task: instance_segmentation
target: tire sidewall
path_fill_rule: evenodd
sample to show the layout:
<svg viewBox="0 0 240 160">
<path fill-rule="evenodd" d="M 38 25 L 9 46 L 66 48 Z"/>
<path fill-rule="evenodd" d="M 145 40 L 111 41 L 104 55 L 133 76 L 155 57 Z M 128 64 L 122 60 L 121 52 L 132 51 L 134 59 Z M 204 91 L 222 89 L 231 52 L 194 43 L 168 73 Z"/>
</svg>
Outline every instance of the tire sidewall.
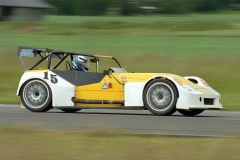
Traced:
<svg viewBox="0 0 240 160">
<path fill-rule="evenodd" d="M 149 82 L 146 86 L 143 93 L 143 101 L 146 108 L 152 113 L 156 115 L 166 116 L 169 115 L 173 114 L 176 110 L 177 94 L 177 90 L 175 86 L 170 81 L 166 80 L 158 79 L 154 79 L 156 80 L 152 80 L 150 83 Z M 148 98 L 147 96 L 149 95 L 147 95 L 150 88 L 157 83 L 159 83 L 159 82 L 166 85 L 167 87 L 171 88 L 172 92 L 172 95 L 173 99 L 170 106 L 165 110 L 161 111 L 153 109 L 149 104 L 147 98 Z"/>
<path fill-rule="evenodd" d="M 25 107 L 29 110 L 33 112 L 45 112 L 51 109 L 52 107 L 52 93 L 50 88 L 44 81 L 37 79 L 31 79 L 24 83 L 24 84 L 21 89 L 20 94 L 21 101 Z M 25 102 L 24 97 L 25 96 L 24 92 L 26 88 L 29 84 L 34 82 L 35 80 L 38 83 L 42 83 L 46 88 L 48 92 L 48 96 L 47 100 L 46 100 L 44 105 L 39 108 L 34 108 L 30 106 Z"/>
</svg>

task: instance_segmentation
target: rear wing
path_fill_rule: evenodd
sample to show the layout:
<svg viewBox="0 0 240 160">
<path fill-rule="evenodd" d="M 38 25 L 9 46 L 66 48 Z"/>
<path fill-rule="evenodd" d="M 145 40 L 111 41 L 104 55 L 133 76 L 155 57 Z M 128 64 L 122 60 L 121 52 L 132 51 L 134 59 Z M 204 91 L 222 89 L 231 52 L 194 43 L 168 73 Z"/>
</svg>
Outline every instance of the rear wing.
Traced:
<svg viewBox="0 0 240 160">
<path fill-rule="evenodd" d="M 38 54 L 43 58 L 44 57 L 40 54 L 43 52 L 47 53 L 48 52 L 49 54 L 52 50 L 53 52 L 53 50 L 45 48 L 39 48 L 27 47 L 19 46 L 17 51 L 17 55 L 18 55 L 20 59 L 22 64 L 25 71 L 27 70 L 26 67 L 26 66 L 24 62 L 22 57 L 36 57 L 37 53 Z"/>
<path fill-rule="evenodd" d="M 25 56 L 28 57 L 34 57 L 37 55 L 35 54 L 40 54 L 42 52 L 48 52 L 46 51 L 50 52 L 52 51 L 51 49 L 43 48 L 39 48 L 25 47 L 20 46 L 18 47 L 18 51 L 17 53 L 19 57 Z"/>
</svg>

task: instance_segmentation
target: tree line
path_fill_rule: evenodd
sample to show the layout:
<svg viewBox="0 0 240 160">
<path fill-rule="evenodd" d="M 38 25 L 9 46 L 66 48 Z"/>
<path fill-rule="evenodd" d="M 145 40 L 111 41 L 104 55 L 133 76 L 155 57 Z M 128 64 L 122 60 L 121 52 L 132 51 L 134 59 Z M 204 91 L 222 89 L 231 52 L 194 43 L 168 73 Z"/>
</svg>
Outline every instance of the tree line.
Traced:
<svg viewBox="0 0 240 160">
<path fill-rule="evenodd" d="M 141 13 L 141 6 L 148 6 L 157 7 L 154 11 L 155 13 L 168 14 L 182 14 L 194 12 L 200 12 L 213 11 L 225 9 L 232 8 L 240 9 L 236 7 L 240 5 L 240 0 L 44 0 L 48 3 L 58 8 L 58 14 L 63 15 L 103 15 L 111 11 L 115 12 L 116 14 L 127 15 L 132 15 Z"/>
</svg>

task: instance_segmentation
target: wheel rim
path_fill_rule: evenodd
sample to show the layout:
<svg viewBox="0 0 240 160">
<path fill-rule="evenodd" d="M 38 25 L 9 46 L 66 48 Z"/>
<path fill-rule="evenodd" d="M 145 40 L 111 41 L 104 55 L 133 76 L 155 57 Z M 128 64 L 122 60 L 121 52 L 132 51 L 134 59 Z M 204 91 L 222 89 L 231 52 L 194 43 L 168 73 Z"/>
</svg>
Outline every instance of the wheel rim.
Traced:
<svg viewBox="0 0 240 160">
<path fill-rule="evenodd" d="M 23 93 L 24 94 L 23 98 L 26 104 L 30 107 L 36 109 L 43 107 L 47 102 L 48 101 L 49 93 L 48 87 L 42 82 L 38 80 L 36 80 L 29 82 L 25 87 Z"/>
<path fill-rule="evenodd" d="M 146 95 L 147 97 L 147 102 L 152 109 L 156 111 L 164 111 L 168 109 L 172 106 L 174 98 L 174 94 L 172 88 L 168 85 L 164 83 L 160 82 L 153 84 L 148 90 Z"/>
</svg>

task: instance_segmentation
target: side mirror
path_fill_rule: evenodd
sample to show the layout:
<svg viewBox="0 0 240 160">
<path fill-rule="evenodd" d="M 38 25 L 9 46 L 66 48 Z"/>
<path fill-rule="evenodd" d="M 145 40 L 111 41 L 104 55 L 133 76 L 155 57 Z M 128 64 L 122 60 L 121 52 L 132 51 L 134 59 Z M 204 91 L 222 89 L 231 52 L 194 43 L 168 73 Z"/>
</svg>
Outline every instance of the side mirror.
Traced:
<svg viewBox="0 0 240 160">
<path fill-rule="evenodd" d="M 98 61 L 99 62 L 101 60 L 97 59 L 93 58 L 94 59 L 90 59 L 90 62 L 95 63 Z"/>
<path fill-rule="evenodd" d="M 103 73 L 103 75 L 109 75 L 109 70 L 104 70 Z"/>
</svg>

